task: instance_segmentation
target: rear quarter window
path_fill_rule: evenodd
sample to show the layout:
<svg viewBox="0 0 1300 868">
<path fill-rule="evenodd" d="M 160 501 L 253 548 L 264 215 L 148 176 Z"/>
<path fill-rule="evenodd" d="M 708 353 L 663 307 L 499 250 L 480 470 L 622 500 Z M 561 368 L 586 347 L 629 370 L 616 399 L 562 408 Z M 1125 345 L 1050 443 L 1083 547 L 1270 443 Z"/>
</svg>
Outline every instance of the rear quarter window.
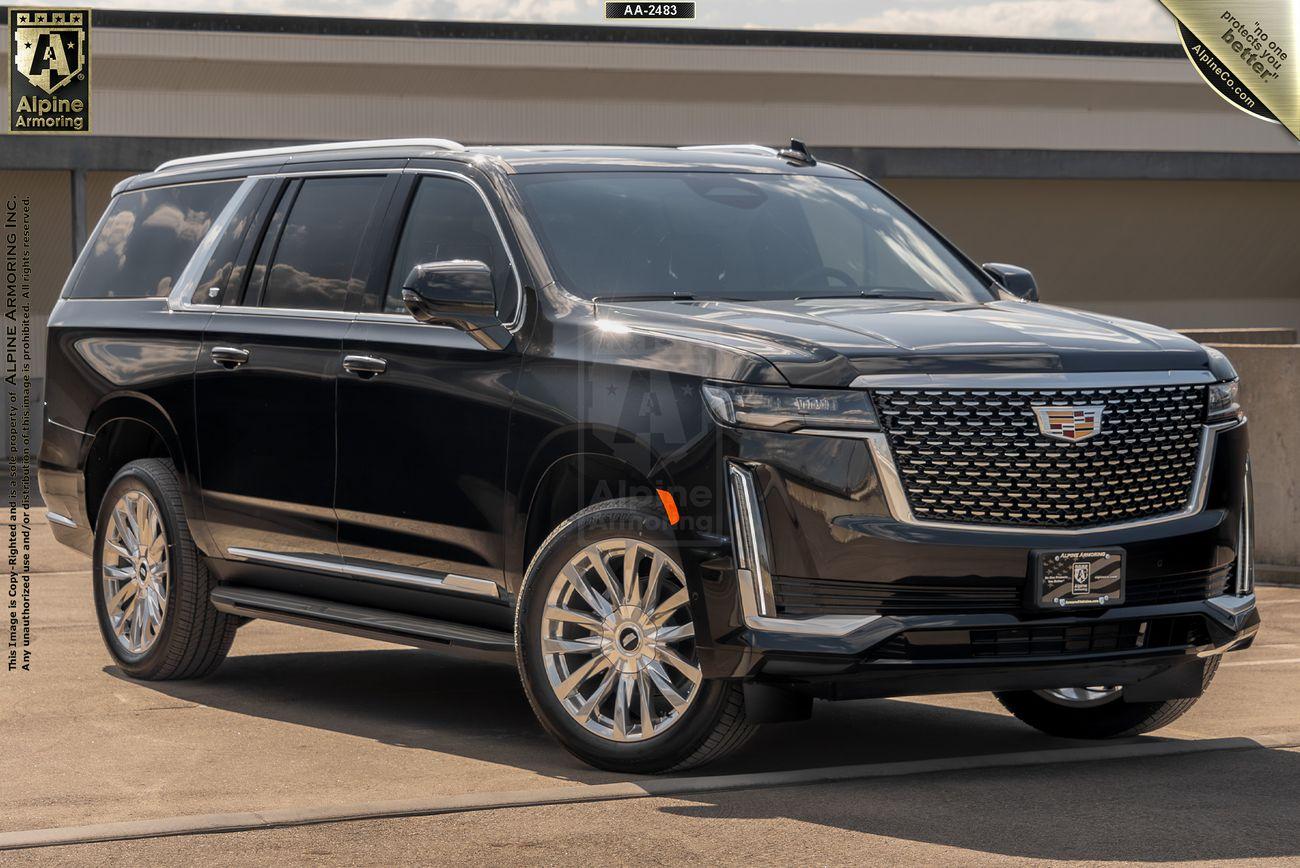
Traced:
<svg viewBox="0 0 1300 868">
<path fill-rule="evenodd" d="M 239 186 L 240 181 L 222 181 L 149 189 L 122 193 L 113 200 L 88 244 L 80 270 L 67 295 L 73 298 L 138 298 L 166 296 L 220 212 Z"/>
</svg>

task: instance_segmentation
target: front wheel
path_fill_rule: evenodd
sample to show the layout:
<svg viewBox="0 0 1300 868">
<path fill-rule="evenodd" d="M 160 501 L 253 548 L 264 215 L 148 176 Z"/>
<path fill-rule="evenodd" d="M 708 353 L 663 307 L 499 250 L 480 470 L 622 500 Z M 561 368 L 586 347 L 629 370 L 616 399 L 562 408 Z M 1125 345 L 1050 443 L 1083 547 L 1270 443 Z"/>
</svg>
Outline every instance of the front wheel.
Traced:
<svg viewBox="0 0 1300 868">
<path fill-rule="evenodd" d="M 691 587 L 661 515 L 649 502 L 627 499 L 600 503 L 583 510 L 559 526 L 541 546 L 525 576 L 516 619 L 516 652 L 522 680 L 531 704 L 545 728 L 571 752 L 593 766 L 626 773 L 655 773 L 695 767 L 739 748 L 754 730 L 746 721 L 742 691 L 739 682 L 704 678 L 697 660 Z"/>
<path fill-rule="evenodd" d="M 1014 691 L 994 693 L 1004 707 L 1020 720 L 1049 735 L 1077 739 L 1103 739 L 1139 735 L 1156 730 L 1168 725 L 1190 710 L 1197 700 L 1190 698 L 1143 702 L 1124 702 L 1122 687 L 1095 686 L 1031 691 Z M 1206 662 L 1203 675 L 1203 689 L 1208 687 L 1218 667 L 1219 657 L 1212 657 Z"/>
</svg>

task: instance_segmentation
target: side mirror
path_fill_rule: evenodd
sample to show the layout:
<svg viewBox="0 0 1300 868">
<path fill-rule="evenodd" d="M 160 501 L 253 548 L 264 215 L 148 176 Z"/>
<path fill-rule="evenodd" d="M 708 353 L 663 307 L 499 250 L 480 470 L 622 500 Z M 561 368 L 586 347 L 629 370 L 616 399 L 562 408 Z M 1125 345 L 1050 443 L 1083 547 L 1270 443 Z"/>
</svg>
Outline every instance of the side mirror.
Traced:
<svg viewBox="0 0 1300 868">
<path fill-rule="evenodd" d="M 402 299 L 411 315 L 420 322 L 450 326 L 462 330 L 489 349 L 501 349 L 508 343 L 509 335 L 496 316 L 496 302 L 492 272 L 485 263 L 475 260 L 445 260 L 419 264 L 412 269 L 403 284 Z"/>
<path fill-rule="evenodd" d="M 1013 295 L 1027 302 L 1039 302 L 1039 294 L 1035 279 L 1029 270 L 1012 265 L 997 263 L 985 263 L 982 267 L 1005 289 Z"/>
</svg>

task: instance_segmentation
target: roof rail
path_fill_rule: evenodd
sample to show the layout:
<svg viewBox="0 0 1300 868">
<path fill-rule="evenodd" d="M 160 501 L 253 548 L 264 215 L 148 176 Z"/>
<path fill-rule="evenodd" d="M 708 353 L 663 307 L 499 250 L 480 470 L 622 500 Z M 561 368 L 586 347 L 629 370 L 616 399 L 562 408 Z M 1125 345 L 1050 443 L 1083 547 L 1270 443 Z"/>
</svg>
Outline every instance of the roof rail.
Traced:
<svg viewBox="0 0 1300 868">
<path fill-rule="evenodd" d="M 414 138 L 339 142 L 269 148 L 219 153 L 173 159 L 160 164 L 155 171 L 231 159 L 242 159 L 254 157 L 316 153 L 397 147 L 425 147 L 435 149 L 462 151 L 466 150 L 465 146 L 452 140 L 436 138 Z"/>
<path fill-rule="evenodd" d="M 769 156 L 778 156 L 778 150 L 764 145 L 749 143 L 751 144 L 723 144 L 680 146 L 678 150 L 695 151 L 735 151 L 753 153 Z"/>
</svg>

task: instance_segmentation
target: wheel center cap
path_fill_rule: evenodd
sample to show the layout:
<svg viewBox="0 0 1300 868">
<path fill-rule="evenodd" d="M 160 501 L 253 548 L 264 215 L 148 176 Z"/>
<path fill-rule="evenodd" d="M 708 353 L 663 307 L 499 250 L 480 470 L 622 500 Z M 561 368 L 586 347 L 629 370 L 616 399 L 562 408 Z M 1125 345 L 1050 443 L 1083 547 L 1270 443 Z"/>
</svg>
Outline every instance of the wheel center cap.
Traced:
<svg viewBox="0 0 1300 868">
<path fill-rule="evenodd" d="M 620 650 L 624 653 L 630 655 L 637 652 L 641 644 L 641 637 L 638 631 L 632 627 L 627 627 L 619 632 L 616 640 Z"/>
</svg>

